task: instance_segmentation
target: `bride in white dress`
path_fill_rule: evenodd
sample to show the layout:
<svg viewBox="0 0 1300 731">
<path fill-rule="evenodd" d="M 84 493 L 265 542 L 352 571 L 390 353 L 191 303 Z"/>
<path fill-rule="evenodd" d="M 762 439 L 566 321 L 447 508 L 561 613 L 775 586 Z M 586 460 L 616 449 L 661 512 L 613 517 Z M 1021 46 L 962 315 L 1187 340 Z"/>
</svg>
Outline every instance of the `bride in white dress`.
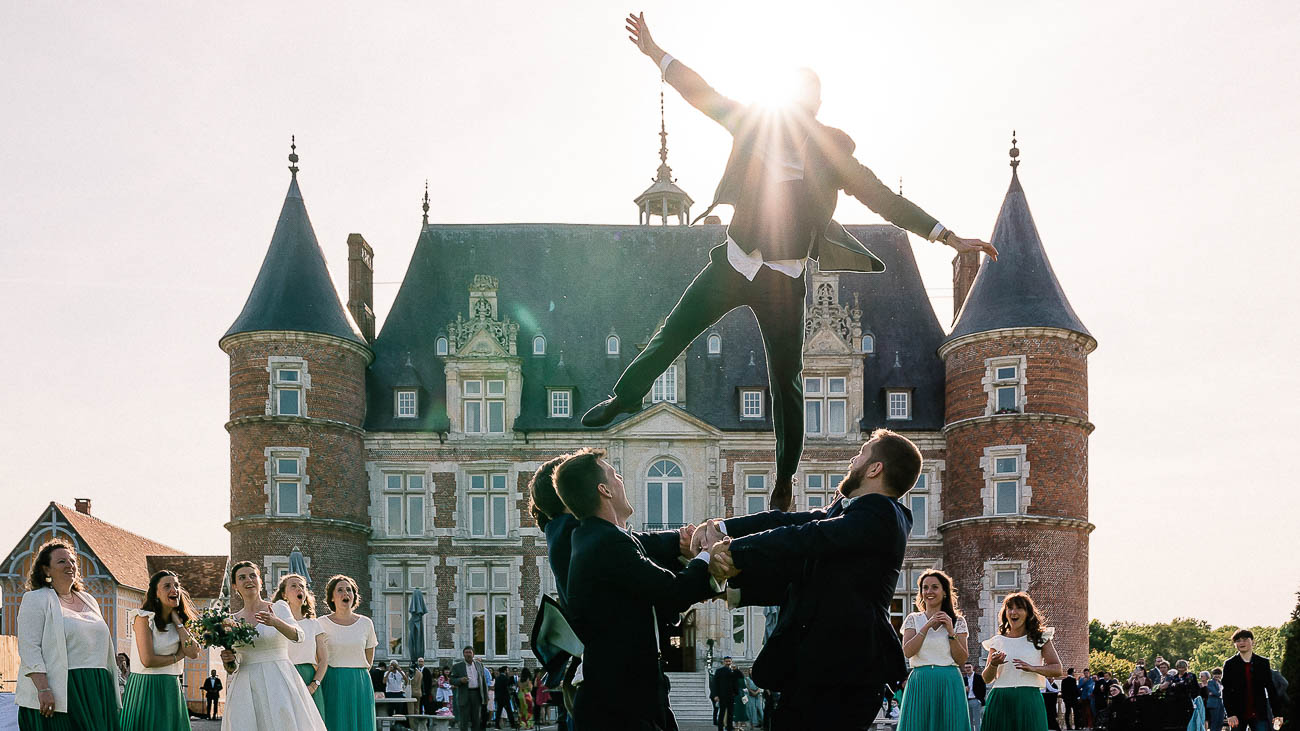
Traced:
<svg viewBox="0 0 1300 731">
<path fill-rule="evenodd" d="M 300 641 L 302 633 L 284 600 L 272 604 L 264 600 L 262 580 L 258 568 L 249 561 L 235 563 L 231 570 L 232 587 L 243 601 L 243 608 L 231 617 L 256 626 L 257 638 L 253 645 L 221 653 L 222 660 L 230 675 L 225 713 L 222 722 L 222 731 L 327 731 L 323 721 L 306 687 L 289 661 L 288 643 Z"/>
</svg>

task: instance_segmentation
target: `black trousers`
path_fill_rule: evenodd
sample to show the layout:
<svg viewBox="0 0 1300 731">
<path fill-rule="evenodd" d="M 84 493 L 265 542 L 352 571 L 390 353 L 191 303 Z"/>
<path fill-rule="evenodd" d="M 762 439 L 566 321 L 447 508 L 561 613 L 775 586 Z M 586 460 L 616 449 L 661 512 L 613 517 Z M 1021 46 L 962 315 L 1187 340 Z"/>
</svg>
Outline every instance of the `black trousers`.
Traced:
<svg viewBox="0 0 1300 731">
<path fill-rule="evenodd" d="M 719 696 L 716 724 L 720 730 L 731 731 L 734 727 L 735 720 L 734 715 L 734 704 L 735 700 L 734 696 Z"/>
<path fill-rule="evenodd" d="M 215 698 L 211 697 L 205 697 L 205 706 L 206 716 L 210 719 L 216 717 L 217 711 L 219 707 L 219 697 Z"/>
<path fill-rule="evenodd" d="M 804 331 L 805 287 L 803 278 L 791 278 L 764 265 L 751 283 L 727 262 L 726 247 L 723 243 L 710 251 L 710 261 L 687 288 L 668 316 L 665 324 L 625 370 L 614 387 L 615 398 L 624 403 L 639 403 L 658 378 L 695 338 L 733 309 L 747 305 L 756 316 L 766 350 L 776 446 L 777 478 L 791 477 L 797 472 L 804 441 L 804 401 L 802 383 L 802 355 Z"/>
<path fill-rule="evenodd" d="M 821 686 L 797 687 L 782 691 L 772 714 L 772 728 L 776 731 L 802 731 L 806 729 L 834 729 L 838 731 L 867 731 L 880 711 L 884 692 L 883 685 L 870 690 L 862 686 Z"/>
</svg>

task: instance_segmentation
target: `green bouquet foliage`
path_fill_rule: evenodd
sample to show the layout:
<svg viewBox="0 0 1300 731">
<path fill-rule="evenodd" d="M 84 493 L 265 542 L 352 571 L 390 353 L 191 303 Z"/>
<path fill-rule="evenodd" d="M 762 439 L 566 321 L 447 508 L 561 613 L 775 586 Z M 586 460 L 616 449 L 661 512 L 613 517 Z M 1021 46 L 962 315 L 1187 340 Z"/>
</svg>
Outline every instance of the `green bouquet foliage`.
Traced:
<svg viewBox="0 0 1300 731">
<path fill-rule="evenodd" d="M 253 644 L 257 637 L 256 627 L 231 617 L 228 605 L 214 602 L 189 623 L 190 632 L 201 645 L 206 648 L 220 647 L 227 650 L 233 650 L 237 647 Z"/>
</svg>

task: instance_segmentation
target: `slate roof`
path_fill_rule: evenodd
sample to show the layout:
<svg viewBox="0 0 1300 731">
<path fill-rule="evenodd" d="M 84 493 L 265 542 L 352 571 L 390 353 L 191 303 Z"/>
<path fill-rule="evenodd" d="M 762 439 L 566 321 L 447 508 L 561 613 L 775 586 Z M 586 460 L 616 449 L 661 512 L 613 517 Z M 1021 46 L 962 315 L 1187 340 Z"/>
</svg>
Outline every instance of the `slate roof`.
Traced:
<svg viewBox="0 0 1300 731">
<path fill-rule="evenodd" d="M 67 523 L 73 528 L 84 543 L 100 561 L 107 572 L 120 584 L 143 591 L 147 589 L 151 573 L 146 556 L 186 556 L 182 552 L 61 504 L 53 503 Z"/>
<path fill-rule="evenodd" d="M 948 340 L 976 333 L 1011 327 L 1055 327 L 1091 336 L 1071 306 L 1048 260 L 1017 174 L 1013 167 L 1013 175 L 995 226 L 991 241 L 1001 255 L 996 263 L 984 258 Z"/>
<path fill-rule="evenodd" d="M 330 335 L 365 346 L 366 342 L 351 317 L 343 307 L 328 272 L 325 260 L 307 213 L 296 176 L 291 180 L 269 248 L 243 310 L 222 339 L 241 333 L 260 331 L 295 331 Z"/>
<path fill-rule="evenodd" d="M 211 600 L 219 597 L 222 589 L 225 569 L 228 560 L 228 556 L 166 555 L 148 555 L 145 560 L 149 576 L 161 570 L 170 570 L 179 576 L 182 584 L 193 599 Z"/>
<path fill-rule="evenodd" d="M 436 355 L 436 339 L 459 312 L 468 314 L 469 284 L 476 273 L 498 277 L 499 314 L 521 324 L 517 340 L 523 372 L 522 409 L 515 430 L 581 430 L 580 414 L 606 396 L 621 373 L 708 259 L 709 249 L 725 240 L 724 225 L 664 226 L 548 224 L 424 225 L 395 301 L 372 348 L 375 357 L 368 373 L 368 411 L 365 428 L 371 431 L 447 431 L 444 360 Z M 899 386 L 915 388 L 913 420 L 900 428 L 936 430 L 942 427 L 943 367 L 935 352 L 944 335 L 926 294 L 905 232 L 887 224 L 846 227 L 888 265 L 885 273 L 840 275 L 840 302 L 849 303 L 857 292 L 865 329 L 876 336 L 877 355 L 866 356 L 865 429 L 884 423 L 882 386 L 897 357 L 906 371 Z M 686 350 L 685 410 L 721 430 L 768 431 L 771 420 L 740 420 L 737 388 L 765 382 L 766 358 L 754 316 L 743 308 L 727 315 Z M 421 386 L 418 419 L 394 419 L 393 387 L 411 382 L 407 354 Z M 572 386 L 575 392 L 571 419 L 550 419 L 546 386 Z M 606 356 L 605 339 L 612 331 L 622 339 L 620 356 Z M 708 332 L 717 332 L 722 338 L 722 354 L 707 354 Z M 546 355 L 532 356 L 532 339 L 539 333 L 547 339 Z"/>
</svg>

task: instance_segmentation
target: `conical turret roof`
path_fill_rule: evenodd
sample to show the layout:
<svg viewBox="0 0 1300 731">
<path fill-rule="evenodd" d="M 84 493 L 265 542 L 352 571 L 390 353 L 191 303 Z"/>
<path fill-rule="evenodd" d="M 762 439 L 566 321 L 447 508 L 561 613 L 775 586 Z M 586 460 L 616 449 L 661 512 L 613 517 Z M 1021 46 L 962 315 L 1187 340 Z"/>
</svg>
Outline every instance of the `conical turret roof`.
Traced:
<svg viewBox="0 0 1300 731">
<path fill-rule="evenodd" d="M 1045 252 L 1016 171 L 1013 166 L 1013 176 L 990 241 L 999 251 L 999 261 L 984 259 L 947 341 L 976 333 L 1015 327 L 1048 327 L 1064 329 L 1092 337 L 1073 309 L 1055 274 Z"/>
<path fill-rule="evenodd" d="M 269 247 L 253 287 L 241 313 L 222 339 L 241 333 L 260 331 L 288 331 L 317 333 L 337 337 L 365 347 L 367 343 L 341 303 L 328 272 L 325 259 L 309 219 L 298 183 L 295 170 Z"/>
</svg>

